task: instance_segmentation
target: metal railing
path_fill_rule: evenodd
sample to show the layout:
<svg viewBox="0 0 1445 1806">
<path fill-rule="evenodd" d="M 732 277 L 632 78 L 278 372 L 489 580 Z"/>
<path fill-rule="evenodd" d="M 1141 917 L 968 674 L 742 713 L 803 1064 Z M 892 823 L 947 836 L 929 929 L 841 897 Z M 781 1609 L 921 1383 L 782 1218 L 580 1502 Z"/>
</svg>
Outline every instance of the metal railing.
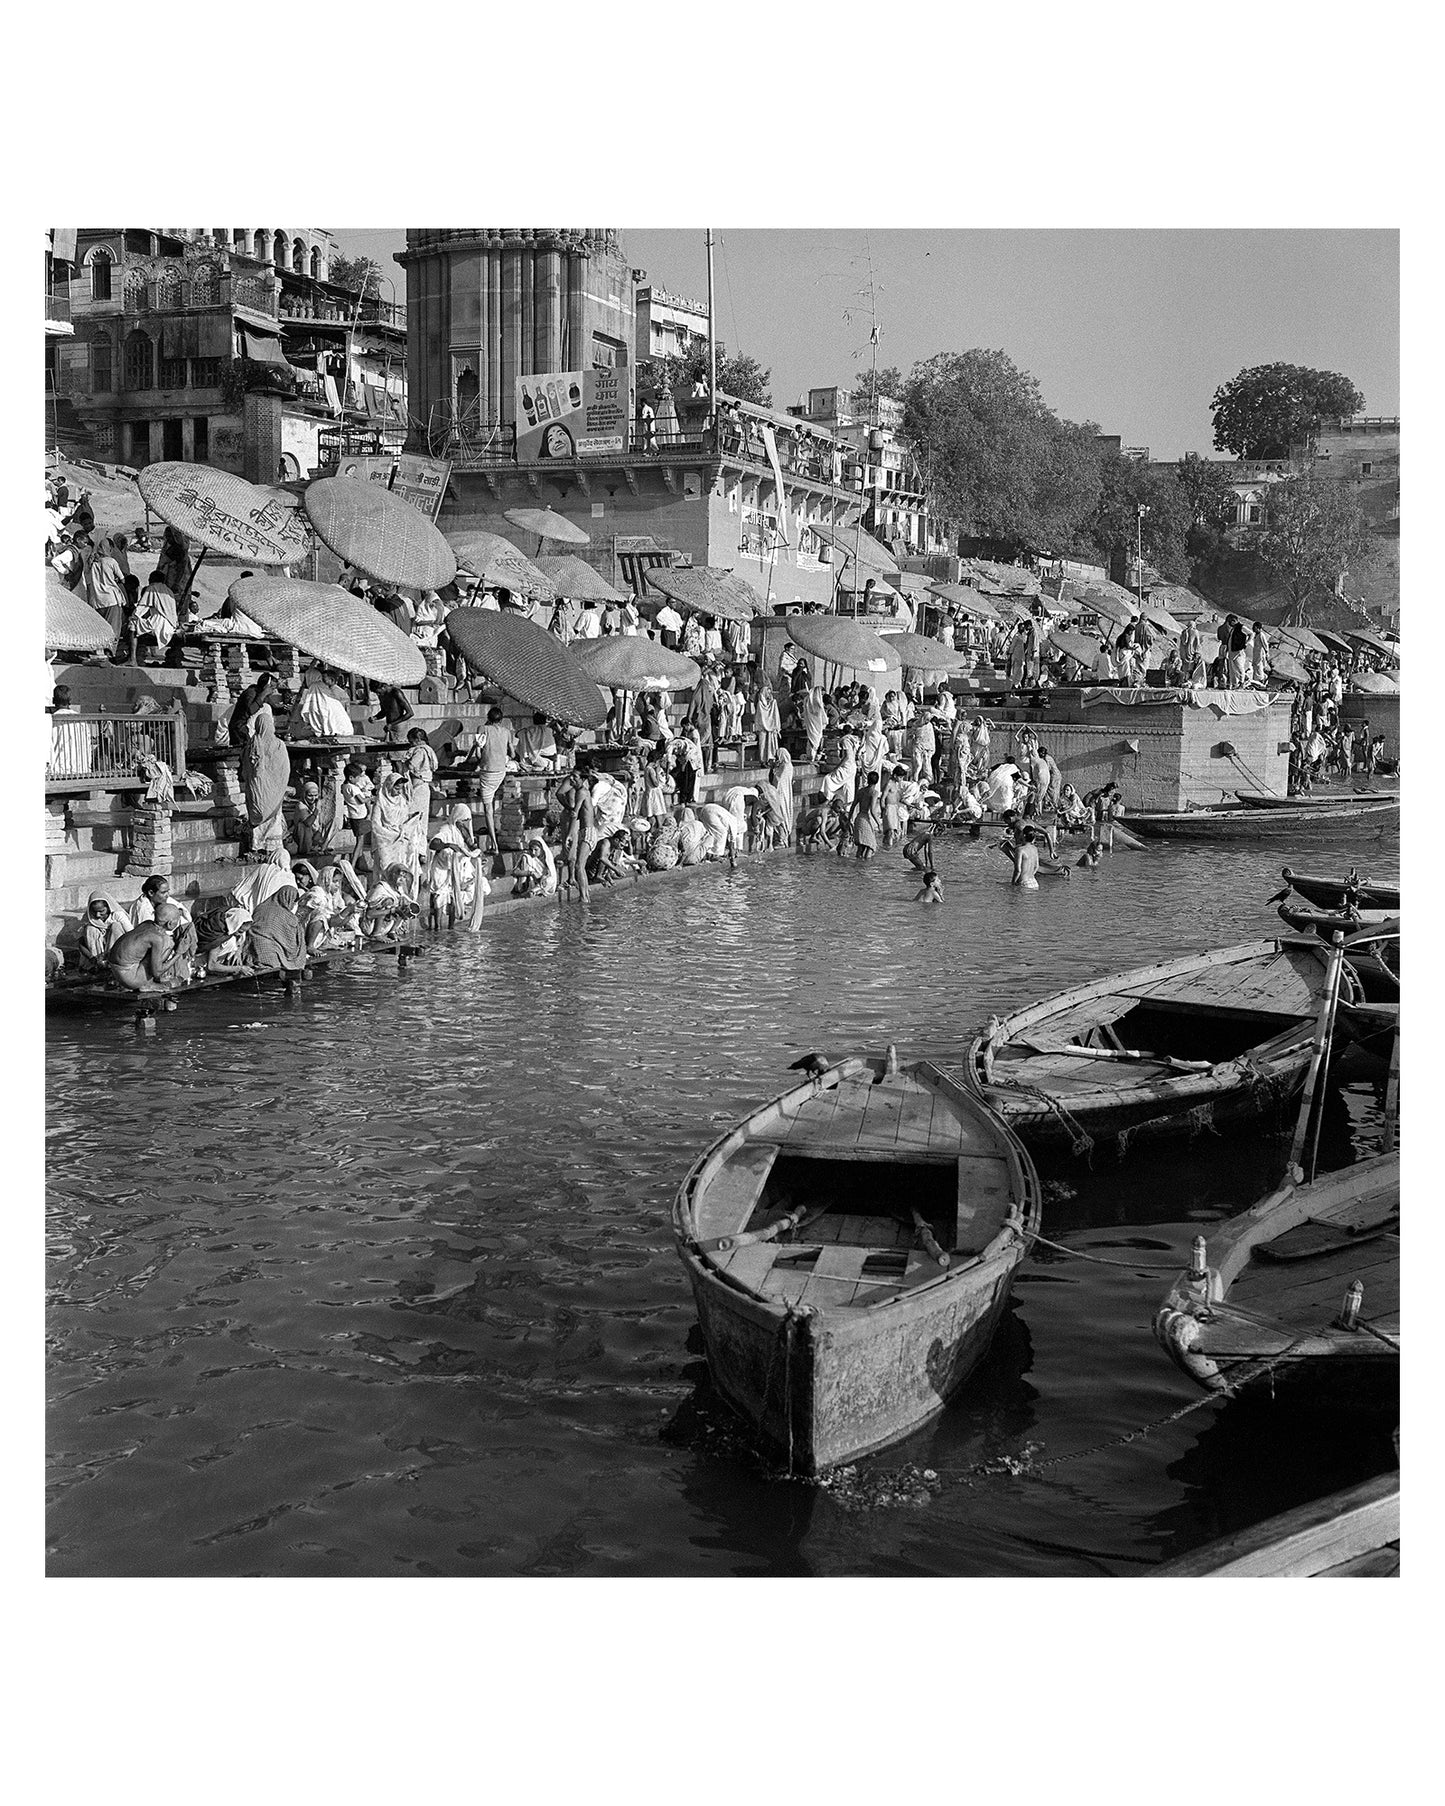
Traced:
<svg viewBox="0 0 1445 1806">
<path fill-rule="evenodd" d="M 131 716 L 84 712 L 52 718 L 51 744 L 46 769 L 47 784 L 139 779 L 141 760 L 148 756 L 163 761 L 177 778 L 185 774 L 186 732 L 184 717 L 180 714 Z"/>
</svg>

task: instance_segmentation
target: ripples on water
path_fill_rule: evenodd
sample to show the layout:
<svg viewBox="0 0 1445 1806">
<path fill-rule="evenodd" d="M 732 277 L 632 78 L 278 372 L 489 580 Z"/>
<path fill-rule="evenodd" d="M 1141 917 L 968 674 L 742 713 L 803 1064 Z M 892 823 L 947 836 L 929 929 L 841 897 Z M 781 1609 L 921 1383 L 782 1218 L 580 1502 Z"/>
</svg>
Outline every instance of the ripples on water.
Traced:
<svg viewBox="0 0 1445 1806">
<path fill-rule="evenodd" d="M 1001 856 L 967 841 L 940 850 L 946 906 L 922 909 L 895 853 L 872 863 L 786 857 L 628 890 L 597 904 L 499 917 L 481 936 L 439 935 L 407 973 L 361 961 L 292 999 L 251 997 L 184 1004 L 142 1040 L 126 1018 L 59 1021 L 48 1033 L 50 1570 L 53 1574 L 351 1574 L 1128 1573 L 1388 1464 L 1393 1420 L 1337 1432 L 1241 1402 L 1201 1409 L 1148 1437 L 1031 1478 L 966 1469 L 1083 1449 L 1162 1417 L 1198 1396 L 1152 1341 L 1149 1322 L 1168 1275 L 1090 1265 L 1037 1250 L 1023 1268 L 991 1359 L 936 1424 L 829 1489 L 781 1481 L 762 1471 L 710 1394 L 690 1293 L 669 1237 L 670 1198 L 691 1159 L 724 1125 L 784 1086 L 796 1055 L 880 1046 L 952 1063 L 985 1017 L 1094 974 L 1273 930 L 1278 868 L 1398 870 L 1395 836 L 1386 840 L 1130 852 L 1032 895 L 1008 889 Z M 1274 1180 L 1282 1145 L 1256 1136 L 1099 1168 L 1051 1168 L 1044 1230 L 1123 1257 L 1177 1265 L 1198 1225 L 1240 1209 Z M 1365 1080 L 1340 1093 L 1326 1129 L 1330 1164 L 1373 1150 L 1379 1097 Z"/>
</svg>

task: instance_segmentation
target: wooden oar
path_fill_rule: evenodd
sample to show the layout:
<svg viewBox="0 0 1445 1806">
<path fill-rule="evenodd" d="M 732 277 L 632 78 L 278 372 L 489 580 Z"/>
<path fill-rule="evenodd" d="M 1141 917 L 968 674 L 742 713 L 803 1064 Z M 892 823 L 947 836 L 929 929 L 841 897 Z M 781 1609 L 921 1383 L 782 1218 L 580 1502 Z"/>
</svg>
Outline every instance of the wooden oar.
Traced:
<svg viewBox="0 0 1445 1806">
<path fill-rule="evenodd" d="M 760 1229 L 698 1242 L 696 1246 L 702 1252 L 726 1252 L 738 1247 L 768 1242 L 787 1232 L 808 1226 L 828 1210 L 829 1205 L 822 1205 L 809 1214 L 801 1210 L 791 1213 Z"/>
<path fill-rule="evenodd" d="M 1176 1070 L 1190 1072 L 1211 1071 L 1215 1062 L 1185 1060 L 1172 1056 L 1129 1049 L 1104 1049 L 1070 1045 L 1040 1047 L 1021 1036 L 1016 1044 L 1032 1047 L 1038 1053 L 1048 1055 L 1060 1055 L 1110 1061 L 1141 1062 L 1162 1065 Z"/>
<path fill-rule="evenodd" d="M 911 1208 L 911 1214 L 914 1226 L 920 1240 L 926 1250 L 941 1268 L 947 1269 L 950 1264 L 950 1256 L 940 1245 L 931 1232 L 926 1221 L 916 1208 Z"/>
<path fill-rule="evenodd" d="M 1303 1100 L 1289 1154 L 1287 1170 L 1301 1183 L 1305 1179 L 1301 1162 L 1319 1078 L 1332 1032 L 1344 959 L 1343 935 L 1336 931 L 1333 938 L 1332 954 L 1325 987 L 1324 1000 L 1317 1019 L 1312 1056 L 1306 1079 Z"/>
</svg>

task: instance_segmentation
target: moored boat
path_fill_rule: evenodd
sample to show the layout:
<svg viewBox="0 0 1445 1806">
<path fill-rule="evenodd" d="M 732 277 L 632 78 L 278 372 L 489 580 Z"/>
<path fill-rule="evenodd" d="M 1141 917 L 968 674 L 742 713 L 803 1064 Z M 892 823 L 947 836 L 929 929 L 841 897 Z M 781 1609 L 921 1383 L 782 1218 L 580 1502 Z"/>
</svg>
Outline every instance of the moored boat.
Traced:
<svg viewBox="0 0 1445 1806">
<path fill-rule="evenodd" d="M 1336 880 L 1308 874 L 1296 874 L 1286 865 L 1281 874 L 1286 884 L 1309 902 L 1323 909 L 1342 909 L 1351 899 L 1359 909 L 1381 909 L 1398 913 L 1400 906 L 1400 886 L 1359 879 L 1353 870 L 1343 879 Z"/>
<path fill-rule="evenodd" d="M 1398 797 L 1362 800 L 1357 804 L 1336 803 L 1330 807 L 1288 805 L 1270 809 L 1205 807 L 1186 811 L 1133 813 L 1126 818 L 1130 827 L 1146 837 L 1184 839 L 1260 838 L 1313 830 L 1337 821 L 1361 832 L 1384 832 L 1399 821 Z"/>
<path fill-rule="evenodd" d="M 1339 1396 L 1398 1380 L 1400 1346 L 1399 1257 L 1399 1153 L 1394 1150 L 1300 1185 L 1290 1181 L 1205 1239 L 1197 1237 L 1193 1265 L 1174 1285 L 1154 1318 L 1155 1335 L 1177 1365 L 1203 1388 L 1221 1390 L 1268 1368 L 1273 1384 L 1305 1378 L 1332 1384 Z"/>
<path fill-rule="evenodd" d="M 1327 791 L 1319 794 L 1283 796 L 1253 791 L 1237 791 L 1233 794 L 1242 806 L 1258 809 L 1346 809 L 1365 806 L 1383 801 L 1398 801 L 1398 791 L 1377 789 L 1365 790 L 1352 789 L 1348 791 L 1331 792 Z"/>
<path fill-rule="evenodd" d="M 964 1079 L 975 1095 L 1029 1141 L 1070 1143 L 1081 1152 L 1100 1135 L 1114 1135 L 1122 1156 L 1135 1134 L 1201 1129 L 1216 1120 L 1256 1115 L 1283 1102 L 1302 1084 L 1310 1059 L 1315 1020 L 1326 989 L 1330 950 L 1317 940 L 1269 939 L 1183 956 L 1076 986 L 992 1022 L 968 1047 Z M 1359 984 L 1347 970 L 1342 996 L 1359 997 Z"/>
<path fill-rule="evenodd" d="M 1350 937 L 1365 927 L 1379 927 L 1393 918 L 1388 910 L 1358 909 L 1354 910 L 1321 908 L 1307 903 L 1282 903 L 1278 909 L 1279 916 L 1290 928 L 1300 933 L 1312 933 L 1327 941 L 1337 932 Z"/>
<path fill-rule="evenodd" d="M 947 1075 L 925 1061 L 899 1067 L 890 1048 L 887 1058 L 849 1058 L 762 1106 L 708 1148 L 690 1170 L 675 1200 L 673 1219 L 678 1251 L 691 1281 L 714 1385 L 791 1473 L 815 1473 L 881 1448 L 913 1432 L 944 1407 L 984 1357 L 1009 1296 L 1012 1279 L 1040 1222 L 1039 1181 L 1026 1151 L 990 1111 Z"/>
<path fill-rule="evenodd" d="M 1228 1577 L 1233 1578 L 1332 1578 L 1397 1576 L 1400 1570 L 1400 1537 L 1399 1468 L 1337 1492 L 1210 1543 L 1153 1570 L 1154 1578 Z"/>
</svg>

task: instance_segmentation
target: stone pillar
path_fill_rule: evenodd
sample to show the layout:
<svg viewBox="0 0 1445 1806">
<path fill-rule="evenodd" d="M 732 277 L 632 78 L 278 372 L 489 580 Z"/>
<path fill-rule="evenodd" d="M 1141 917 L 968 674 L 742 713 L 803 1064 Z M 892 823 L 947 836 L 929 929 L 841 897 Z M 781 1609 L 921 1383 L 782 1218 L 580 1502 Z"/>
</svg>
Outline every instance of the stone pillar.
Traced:
<svg viewBox="0 0 1445 1806">
<path fill-rule="evenodd" d="M 131 849 L 126 868 L 128 876 L 170 875 L 173 866 L 172 845 L 172 820 L 170 806 L 155 801 L 142 801 L 137 807 L 135 824 L 131 831 Z"/>
<path fill-rule="evenodd" d="M 479 371 L 481 386 L 482 420 L 490 422 L 502 420 L 500 360 L 502 331 L 501 320 L 501 268 L 500 253 L 489 248 L 483 255 L 483 283 L 481 325 L 481 339 L 483 366 Z"/>
<path fill-rule="evenodd" d="M 164 429 L 162 420 L 148 422 L 148 461 L 153 463 L 163 461 L 165 456 L 164 445 Z"/>
<path fill-rule="evenodd" d="M 504 421 L 515 421 L 516 382 L 521 370 L 521 259 L 516 252 L 505 252 L 501 258 L 501 349 L 499 379 L 500 413 Z"/>
<path fill-rule="evenodd" d="M 182 419 L 182 458 L 186 461 L 195 461 L 195 422 L 194 417 L 187 415 Z"/>
<path fill-rule="evenodd" d="M 562 361 L 561 313 L 563 296 L 562 258 L 559 252 L 548 252 L 537 259 L 535 298 L 535 339 L 534 368 L 539 371 L 561 370 L 570 367 Z"/>
</svg>

